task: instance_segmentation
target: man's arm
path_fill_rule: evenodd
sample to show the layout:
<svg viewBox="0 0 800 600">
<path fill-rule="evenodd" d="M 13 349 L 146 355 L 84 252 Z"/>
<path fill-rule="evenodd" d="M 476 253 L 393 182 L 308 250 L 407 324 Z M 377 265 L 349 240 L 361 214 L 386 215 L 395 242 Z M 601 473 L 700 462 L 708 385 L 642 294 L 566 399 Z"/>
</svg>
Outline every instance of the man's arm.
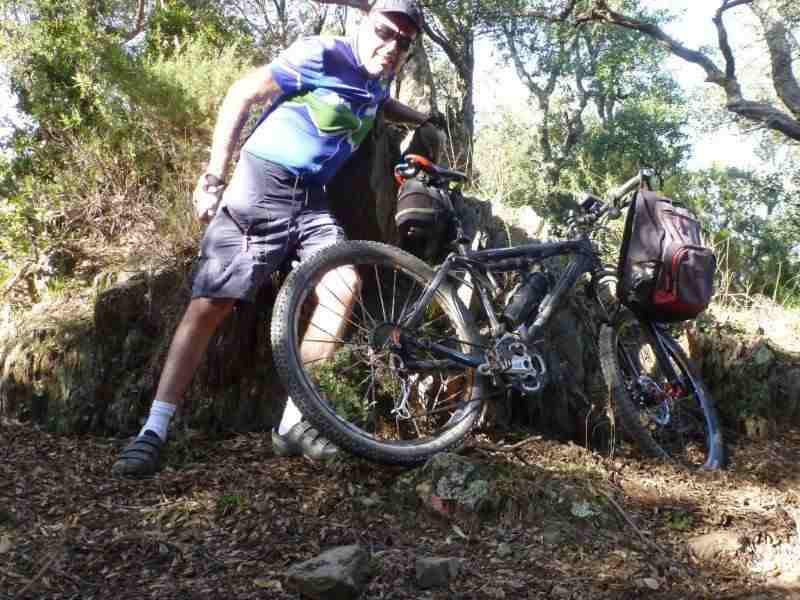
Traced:
<svg viewBox="0 0 800 600">
<path fill-rule="evenodd" d="M 386 118 L 392 121 L 414 124 L 418 126 L 424 124 L 428 119 L 428 115 L 415 110 L 400 102 L 392 98 L 387 98 L 384 102 L 383 107 Z"/>
<path fill-rule="evenodd" d="M 228 164 L 234 152 L 251 107 L 255 103 L 273 100 L 280 95 L 281 89 L 272 76 L 269 65 L 256 69 L 238 80 L 230 87 L 220 108 L 214 132 L 210 158 L 206 172 L 214 175 L 220 179 L 224 180 Z"/>
</svg>

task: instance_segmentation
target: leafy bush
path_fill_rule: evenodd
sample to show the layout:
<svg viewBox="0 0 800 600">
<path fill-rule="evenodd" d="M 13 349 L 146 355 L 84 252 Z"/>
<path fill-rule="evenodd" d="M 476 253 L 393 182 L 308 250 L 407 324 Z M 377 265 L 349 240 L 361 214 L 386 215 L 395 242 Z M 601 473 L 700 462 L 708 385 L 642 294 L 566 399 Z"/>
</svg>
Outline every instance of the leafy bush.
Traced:
<svg viewBox="0 0 800 600">
<path fill-rule="evenodd" d="M 207 152 L 218 106 L 230 84 L 249 67 L 238 46 L 219 47 L 217 39 L 204 35 L 185 38 L 166 55 L 146 53 L 138 57 L 127 54 L 115 36 L 105 32 L 78 7 L 67 2 L 60 20 L 36 20 L 5 40 L 4 55 L 11 58 L 12 78 L 21 97 L 21 105 L 35 120 L 34 132 L 16 133 L 14 158 L 0 166 L 0 179 L 8 193 L 0 204 L 0 254 L 19 265 L 38 263 L 53 250 L 74 244 L 90 248 L 99 243 L 107 252 L 101 260 L 126 261 L 134 254 L 143 262 L 179 254 L 194 244 L 198 231 L 187 201 Z"/>
</svg>

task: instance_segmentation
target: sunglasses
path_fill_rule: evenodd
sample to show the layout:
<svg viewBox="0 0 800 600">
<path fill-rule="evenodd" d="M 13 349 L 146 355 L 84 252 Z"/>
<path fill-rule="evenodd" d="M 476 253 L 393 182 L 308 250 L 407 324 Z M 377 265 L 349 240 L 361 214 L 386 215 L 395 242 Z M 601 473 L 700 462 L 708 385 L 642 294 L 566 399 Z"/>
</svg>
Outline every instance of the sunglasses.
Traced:
<svg viewBox="0 0 800 600">
<path fill-rule="evenodd" d="M 393 41 L 395 41 L 398 49 L 403 52 L 407 52 L 415 41 L 415 38 L 406 35 L 400 32 L 395 30 L 388 26 L 380 23 L 374 23 L 374 29 L 375 35 L 382 41 L 386 43 Z"/>
</svg>

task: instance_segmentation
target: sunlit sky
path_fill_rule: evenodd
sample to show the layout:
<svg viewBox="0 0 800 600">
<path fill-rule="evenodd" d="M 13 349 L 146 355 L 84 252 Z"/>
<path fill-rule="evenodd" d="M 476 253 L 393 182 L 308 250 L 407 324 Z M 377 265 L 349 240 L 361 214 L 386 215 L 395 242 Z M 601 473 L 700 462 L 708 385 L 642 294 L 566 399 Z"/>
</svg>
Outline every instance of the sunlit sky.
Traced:
<svg viewBox="0 0 800 600">
<path fill-rule="evenodd" d="M 486 122 L 503 107 L 525 107 L 531 105 L 527 92 L 511 69 L 499 69 L 493 65 L 489 49 L 485 46 L 478 49 L 477 55 L 475 103 L 479 121 Z M 677 12 L 684 12 L 684 16 L 666 28 L 669 33 L 690 47 L 697 48 L 703 45 L 716 45 L 716 31 L 711 20 L 720 0 L 648 0 L 649 5 L 655 8 L 668 8 Z M 696 136 L 690 165 L 695 168 L 707 166 L 713 162 L 744 167 L 753 165 L 756 161 L 752 152 L 752 143 L 744 134 L 731 130 L 716 132 L 712 135 Z M 666 64 L 688 93 L 708 91 L 712 86 L 703 82 L 704 74 L 700 68 L 673 57 Z M 749 11 L 744 7 L 735 9 L 726 21 L 734 41 L 752 39 L 752 33 L 740 24 Z M 13 102 L 5 86 L 0 85 L 0 117 L 8 116 L 8 108 Z M 746 72 L 748 66 L 746 62 L 739 62 L 739 73 Z M 0 135 L 5 131 L 0 122 Z"/>
</svg>

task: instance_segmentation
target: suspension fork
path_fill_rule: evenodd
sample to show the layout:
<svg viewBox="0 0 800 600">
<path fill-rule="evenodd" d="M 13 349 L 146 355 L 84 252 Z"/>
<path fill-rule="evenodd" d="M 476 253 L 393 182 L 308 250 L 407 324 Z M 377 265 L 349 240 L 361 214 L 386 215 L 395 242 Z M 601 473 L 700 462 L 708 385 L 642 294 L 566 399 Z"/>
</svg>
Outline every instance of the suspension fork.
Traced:
<svg viewBox="0 0 800 600">
<path fill-rule="evenodd" d="M 655 343 L 654 347 L 657 361 L 660 367 L 669 381 L 675 381 L 679 379 L 679 375 L 670 359 L 665 345 L 664 336 L 669 334 L 662 332 L 663 325 L 657 323 L 652 321 L 640 321 L 647 329 L 649 334 Z"/>
<path fill-rule="evenodd" d="M 673 381 L 677 380 L 679 376 L 673 365 L 665 346 L 664 335 L 661 330 L 662 325 L 652 321 L 648 321 L 635 317 L 640 326 L 645 330 L 645 334 L 652 342 L 652 346 L 658 366 L 669 381 Z M 636 372 L 636 366 L 633 359 L 629 355 L 627 349 L 623 345 L 622 349 L 623 359 L 627 364 L 628 369 L 632 372 Z"/>
</svg>

